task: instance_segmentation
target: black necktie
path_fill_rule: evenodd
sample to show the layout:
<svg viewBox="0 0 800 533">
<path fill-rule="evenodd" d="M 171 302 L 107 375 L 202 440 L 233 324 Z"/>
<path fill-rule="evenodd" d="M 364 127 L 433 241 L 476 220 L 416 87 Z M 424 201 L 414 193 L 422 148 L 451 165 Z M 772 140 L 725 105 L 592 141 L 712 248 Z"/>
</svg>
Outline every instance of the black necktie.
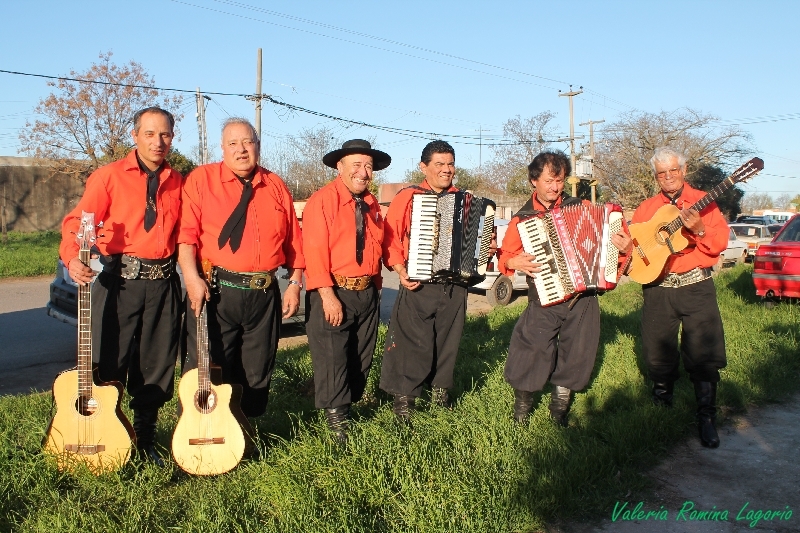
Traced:
<svg viewBox="0 0 800 533">
<path fill-rule="evenodd" d="M 360 196 L 352 195 L 355 202 L 356 247 L 356 260 L 357 264 L 361 265 L 363 261 L 363 253 L 365 245 L 365 223 L 364 218 L 365 214 L 369 212 L 369 207 L 365 201 Z"/>
<path fill-rule="evenodd" d="M 149 170 L 143 163 L 137 153 L 137 160 L 140 168 L 148 177 L 147 183 L 146 206 L 144 218 L 144 229 L 148 233 L 155 225 L 157 218 L 156 196 L 159 184 L 159 180 L 158 173 L 161 168 L 161 165 L 154 171 Z"/>
<path fill-rule="evenodd" d="M 221 231 L 218 241 L 219 248 L 222 249 L 229 239 L 231 252 L 236 253 L 240 246 L 246 221 L 246 216 L 248 204 L 252 194 L 252 179 L 254 172 L 247 178 L 237 177 L 243 186 L 242 194 L 239 202 L 226 222 Z"/>
</svg>

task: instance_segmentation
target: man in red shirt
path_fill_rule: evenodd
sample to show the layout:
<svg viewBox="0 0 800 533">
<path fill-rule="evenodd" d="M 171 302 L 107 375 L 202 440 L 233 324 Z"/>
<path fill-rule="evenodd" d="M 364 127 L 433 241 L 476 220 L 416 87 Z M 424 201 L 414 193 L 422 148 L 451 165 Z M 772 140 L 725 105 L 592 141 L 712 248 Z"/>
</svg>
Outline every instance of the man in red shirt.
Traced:
<svg viewBox="0 0 800 533">
<path fill-rule="evenodd" d="M 432 141 L 423 149 L 419 166 L 425 177 L 419 187 L 410 187 L 400 191 L 391 203 L 386 217 L 383 250 L 384 264 L 398 273 L 401 285 L 391 314 L 381 372 L 380 388 L 394 396 L 393 411 L 403 421 L 407 422 L 425 383 L 431 384 L 431 403 L 442 406 L 449 406 L 448 388 L 452 387 L 454 367 L 465 319 L 467 286 L 450 282 L 420 282 L 410 280 L 407 272 L 412 198 L 414 194 L 436 194 L 459 191 L 452 185 L 455 174 L 455 151 L 446 141 Z"/>
<path fill-rule="evenodd" d="M 245 416 L 259 417 L 266 409 L 278 342 L 281 317 L 288 318 L 297 312 L 304 264 L 300 229 L 289 190 L 277 175 L 257 165 L 261 147 L 255 129 L 245 118 L 229 118 L 222 127 L 222 145 L 223 161 L 198 167 L 188 176 L 184 185 L 178 256 L 187 292 L 187 358 L 183 367 L 183 373 L 197 366 L 196 318 L 200 313 L 203 303 L 207 302 L 209 352 L 213 362 L 222 368 L 222 381 L 243 386 L 241 406 Z M 282 304 L 275 273 L 279 266 L 287 267 L 290 279 Z M 200 270 L 202 260 L 208 260 L 213 264 L 214 287 L 209 287 Z"/>
<path fill-rule="evenodd" d="M 314 371 L 316 408 L 325 410 L 328 425 L 340 443 L 346 442 L 350 404 L 360 401 L 365 388 L 375 348 L 379 318 L 379 291 L 381 287 L 381 259 L 384 230 L 378 201 L 368 190 L 374 172 L 389 167 L 392 158 L 386 153 L 373 149 L 368 141 L 357 139 L 345 142 L 340 148 L 323 156 L 323 164 L 339 171 L 337 178 L 313 194 L 305 206 L 303 226 L 303 248 L 306 261 L 306 326 Z"/>
<path fill-rule="evenodd" d="M 93 354 L 101 380 L 127 383 L 139 456 L 164 465 L 154 446 L 158 409 L 172 397 L 174 370 L 178 348 L 181 299 L 180 281 L 175 271 L 176 224 L 180 213 L 182 176 L 164 161 L 173 140 L 174 118 L 170 113 L 157 107 L 149 107 L 134 114 L 132 135 L 136 148 L 123 159 L 99 168 L 88 179 L 84 195 L 76 207 L 63 221 L 60 255 L 72 278 L 81 285 L 92 282 L 92 269 L 80 261 L 75 237 L 84 211 L 94 213 L 96 223 L 102 223 L 96 242 L 104 267 L 92 287 Z"/>
<path fill-rule="evenodd" d="M 571 165 L 566 155 L 560 151 L 538 153 L 527 169 L 533 192 L 531 198 L 511 220 L 503 240 L 498 262 L 500 270 L 505 276 L 520 271 L 527 273 L 529 303 L 515 326 L 510 342 L 504 376 L 515 391 L 514 418 L 519 424 L 525 422 L 533 405 L 535 391 L 541 391 L 548 380 L 554 385 L 549 408 L 552 419 L 561 426 L 566 426 L 572 391 L 583 389 L 588 383 L 595 360 L 600 336 L 600 311 L 596 292 L 585 292 L 565 302 L 542 308 L 533 278 L 542 270 L 533 255 L 524 252 L 518 226 L 520 220 L 560 207 L 589 202 L 564 195 L 565 176 L 570 175 Z M 629 244 L 623 231 L 612 237 L 619 249 L 626 249 Z"/>
<path fill-rule="evenodd" d="M 653 399 L 658 405 L 671 406 L 675 381 L 679 378 L 679 363 L 681 358 L 694 386 L 697 403 L 697 419 L 701 443 L 705 446 L 715 448 L 720 444 L 715 425 L 717 383 L 720 379 L 719 370 L 727 365 L 723 326 L 717 302 L 715 288 L 711 275 L 711 269 L 727 246 L 729 229 L 716 203 L 712 202 L 700 213 L 690 207 L 706 194 L 686 184 L 686 157 L 672 148 L 662 147 L 655 150 L 651 163 L 661 191 L 641 204 L 634 213 L 632 223 L 648 222 L 660 207 L 671 204 L 678 207 L 683 224 L 682 232 L 689 240 L 689 246 L 671 258 L 662 277 L 655 283 L 643 286 L 642 331 L 643 350 L 653 384 Z M 681 327 L 681 344 L 678 350 L 678 335 Z"/>
</svg>

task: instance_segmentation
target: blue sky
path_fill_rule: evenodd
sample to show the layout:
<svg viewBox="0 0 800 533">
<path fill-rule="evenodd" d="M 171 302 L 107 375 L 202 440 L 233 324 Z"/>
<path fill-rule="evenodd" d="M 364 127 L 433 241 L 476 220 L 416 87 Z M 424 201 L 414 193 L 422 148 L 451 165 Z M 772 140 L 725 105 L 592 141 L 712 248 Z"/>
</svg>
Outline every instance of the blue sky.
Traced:
<svg viewBox="0 0 800 533">
<path fill-rule="evenodd" d="M 686 106 L 719 117 L 721 124 L 742 124 L 766 164 L 764 173 L 743 186 L 747 192 L 800 193 L 800 37 L 800 1 L 549 2 L 535 1 L 373 1 L 141 0 L 134 2 L 85 0 L 81 1 L 4 2 L 0 10 L 4 27 L 0 35 L 0 69 L 54 75 L 85 70 L 104 51 L 113 51 L 115 62 L 139 61 L 162 87 L 236 93 L 255 93 L 256 49 L 263 48 L 263 92 L 293 104 L 331 115 L 392 127 L 457 135 L 499 135 L 506 119 L 549 111 L 557 113 L 554 124 L 565 137 L 569 130 L 567 98 L 558 98 L 558 91 L 581 86 L 587 91 L 575 98 L 576 134 L 588 134 L 576 124 L 590 120 L 614 121 L 624 110 L 672 111 Z M 416 162 L 425 140 L 356 127 L 302 114 L 288 114 L 265 103 L 261 124 L 265 143 L 324 123 L 342 138 L 374 136 L 381 148 L 393 155 L 393 165 L 382 176 L 385 181 L 399 181 Z M 17 132 L 33 117 L 32 108 L 51 91 L 43 79 L 0 74 L 0 155 L 17 155 Z M 218 144 L 218 125 L 227 115 L 253 116 L 253 104 L 239 97 L 214 96 L 207 109 L 211 145 Z M 193 96 L 186 99 L 177 147 L 187 153 L 197 141 Z M 473 167 L 489 157 L 488 148 L 455 143 L 459 165 Z"/>
</svg>

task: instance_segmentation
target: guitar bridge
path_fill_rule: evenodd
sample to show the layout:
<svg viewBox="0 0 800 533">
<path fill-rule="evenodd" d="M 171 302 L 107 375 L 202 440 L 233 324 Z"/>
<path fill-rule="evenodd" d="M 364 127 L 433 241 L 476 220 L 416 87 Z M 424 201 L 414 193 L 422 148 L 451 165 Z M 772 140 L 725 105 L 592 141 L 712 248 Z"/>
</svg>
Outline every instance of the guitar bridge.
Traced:
<svg viewBox="0 0 800 533">
<path fill-rule="evenodd" d="M 214 437 L 212 438 L 189 438 L 189 445 L 203 445 L 224 444 L 225 442 L 225 437 Z"/>
<path fill-rule="evenodd" d="M 66 444 L 64 447 L 65 451 L 75 453 L 81 455 L 93 455 L 105 451 L 105 445 L 100 444 L 94 445 Z"/>
</svg>

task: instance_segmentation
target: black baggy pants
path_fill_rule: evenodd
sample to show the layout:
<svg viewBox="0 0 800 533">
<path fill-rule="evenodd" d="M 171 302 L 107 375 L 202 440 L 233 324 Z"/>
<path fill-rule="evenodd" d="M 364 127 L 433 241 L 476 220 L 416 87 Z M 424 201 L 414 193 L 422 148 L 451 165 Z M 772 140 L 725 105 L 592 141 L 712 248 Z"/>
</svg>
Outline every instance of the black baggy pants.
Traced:
<svg viewBox="0 0 800 533">
<path fill-rule="evenodd" d="M 527 308 L 520 317 L 512 333 L 504 375 L 507 382 L 516 390 L 531 392 L 542 390 L 548 379 L 552 384 L 574 390 L 581 390 L 588 384 L 595 361 L 599 342 L 600 326 L 600 312 L 597 296 L 581 295 L 576 302 L 568 301 L 542 308 L 532 287 Z"/>
<path fill-rule="evenodd" d="M 714 282 L 710 278 L 700 282 L 677 288 L 650 286 L 643 286 L 642 332 L 643 352 L 648 367 L 650 379 L 655 382 L 675 382 L 679 377 L 679 363 L 682 358 L 684 366 L 692 381 L 715 382 L 720 380 L 719 369 L 726 367 L 726 353 L 723 327 L 716 296 Z M 679 328 L 681 328 L 680 352 L 678 348 Z"/>
<path fill-rule="evenodd" d="M 453 372 L 464 325 L 467 296 L 467 287 L 453 284 L 423 283 L 417 290 L 410 291 L 401 286 L 391 314 L 381 370 L 380 389 L 392 394 L 420 396 L 424 383 L 429 382 L 432 387 L 448 389 L 453 386 Z"/>
<path fill-rule="evenodd" d="M 98 365 L 99 378 L 103 381 L 117 381 L 126 384 L 132 410 L 157 409 L 172 398 L 174 389 L 174 371 L 178 353 L 182 298 L 179 277 L 174 273 L 167 279 L 148 280 L 144 279 L 129 280 L 110 272 L 101 272 L 92 287 L 93 362 Z"/>
<path fill-rule="evenodd" d="M 314 373 L 315 395 L 315 405 L 318 409 L 339 407 L 357 402 L 362 398 L 371 366 L 376 343 L 379 318 L 379 298 L 377 289 L 373 285 L 363 291 L 357 291 L 334 287 L 335 292 L 342 305 L 344 317 L 341 324 L 334 327 L 325 320 L 322 299 L 317 290 L 307 291 L 306 296 L 306 328 Z"/>
<path fill-rule="evenodd" d="M 257 417 L 264 413 L 268 402 L 269 388 L 274 368 L 280 331 L 281 313 L 281 300 L 277 283 L 272 283 L 268 289 L 241 289 L 220 285 L 218 289 L 212 290 L 211 299 L 207 304 L 209 352 L 212 362 L 221 367 L 223 382 L 242 385 L 241 409 L 247 417 Z M 197 321 L 187 297 L 186 317 L 187 353 L 182 373 L 197 367 Z"/>
</svg>

